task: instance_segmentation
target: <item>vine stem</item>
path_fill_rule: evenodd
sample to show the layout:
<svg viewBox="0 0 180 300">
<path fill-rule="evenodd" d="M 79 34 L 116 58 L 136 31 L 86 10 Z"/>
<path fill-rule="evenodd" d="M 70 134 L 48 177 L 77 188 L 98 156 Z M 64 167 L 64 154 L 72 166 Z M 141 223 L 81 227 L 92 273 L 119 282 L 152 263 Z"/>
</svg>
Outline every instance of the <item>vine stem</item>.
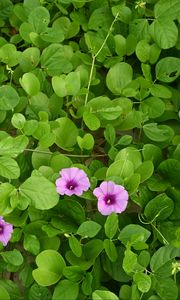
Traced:
<svg viewBox="0 0 180 300">
<path fill-rule="evenodd" d="M 96 54 L 92 54 L 92 62 L 89 78 L 87 89 L 87 91 L 84 104 L 85 104 L 85 106 L 87 105 L 89 94 L 91 84 L 92 80 L 93 73 L 94 69 L 95 61 L 97 57 L 100 53 L 104 47 L 111 32 L 115 23 L 116 22 L 119 15 L 119 12 L 118 12 L 115 17 L 112 23 L 104 40 L 101 46 L 97 52 Z"/>
<path fill-rule="evenodd" d="M 62 154 L 68 157 L 75 157 L 84 158 L 99 157 L 105 157 L 109 155 L 105 154 L 97 154 L 83 155 L 73 154 L 59 153 Z M 51 152 L 40 150 L 26 148 L 25 151 L 38 153 L 52 155 L 53 153 Z"/>
</svg>

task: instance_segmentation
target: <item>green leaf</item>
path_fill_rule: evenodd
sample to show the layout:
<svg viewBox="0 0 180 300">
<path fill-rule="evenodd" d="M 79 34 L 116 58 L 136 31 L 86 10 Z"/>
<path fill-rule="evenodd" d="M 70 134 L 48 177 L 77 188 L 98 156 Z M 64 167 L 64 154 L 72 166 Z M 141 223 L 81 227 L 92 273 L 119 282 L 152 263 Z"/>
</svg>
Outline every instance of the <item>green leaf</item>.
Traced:
<svg viewBox="0 0 180 300">
<path fill-rule="evenodd" d="M 126 249 L 125 251 L 125 255 L 123 261 L 123 268 L 126 273 L 129 274 L 136 271 L 137 265 L 137 254 L 136 254 L 129 249 Z"/>
<path fill-rule="evenodd" d="M 178 160 L 169 158 L 171 159 L 169 159 L 162 161 L 158 168 L 159 172 L 161 173 L 163 177 L 168 179 L 172 185 L 178 185 L 179 181 L 180 167 L 180 162 Z"/>
<path fill-rule="evenodd" d="M 146 41 L 148 40 L 140 40 L 137 45 L 136 48 L 136 55 L 140 61 L 144 63 L 148 61 L 149 60 L 150 52 L 150 46 L 148 42 Z"/>
<path fill-rule="evenodd" d="M 71 47 L 67 45 L 63 46 L 59 44 L 53 43 L 43 50 L 41 57 L 41 67 L 47 71 L 48 75 L 53 76 L 58 76 L 63 73 L 67 73 L 71 71 L 72 71 L 73 67 L 70 61 L 73 54 L 73 51 Z"/>
<path fill-rule="evenodd" d="M 172 93 L 171 91 L 168 87 L 158 84 L 153 84 L 150 88 L 151 94 L 155 97 L 159 97 L 167 99 L 172 97 Z"/>
<path fill-rule="evenodd" d="M 0 49 L 0 58 L 1 62 L 5 63 L 9 67 L 13 67 L 18 64 L 18 61 L 21 55 L 21 53 L 20 51 L 16 51 L 16 46 L 12 44 L 7 44 L 3 45 Z"/>
<path fill-rule="evenodd" d="M 141 181 L 141 175 L 139 173 L 135 173 L 129 178 L 128 179 L 125 185 L 125 186 L 129 194 L 129 195 L 134 194 L 137 190 Z"/>
<path fill-rule="evenodd" d="M 117 260 L 118 254 L 117 256 L 117 251 L 113 241 L 109 240 L 110 239 L 105 239 L 104 242 L 103 241 L 105 251 L 110 260 L 110 261 L 114 262 Z"/>
<path fill-rule="evenodd" d="M 56 144 L 61 148 L 66 150 L 69 148 L 73 147 L 76 143 L 78 134 L 78 130 L 76 126 L 70 119 L 66 117 L 63 117 L 56 120 L 57 127 L 54 129 L 53 130 L 56 136 Z"/>
<path fill-rule="evenodd" d="M 77 234 L 81 235 L 83 237 L 89 237 L 91 238 L 97 235 L 101 228 L 101 225 L 93 221 L 85 221 L 87 222 L 83 222 L 79 227 L 77 231 Z"/>
<path fill-rule="evenodd" d="M 50 19 L 49 11 L 44 7 L 40 6 L 35 9 L 33 9 L 31 13 L 29 15 L 28 19 L 29 23 L 33 26 L 33 28 L 36 33 L 40 33 L 46 30 L 47 27 L 49 23 Z"/>
<path fill-rule="evenodd" d="M 9 136 L 5 138 L 0 141 L 0 155 L 7 155 L 13 157 L 15 157 L 24 151 L 27 146 L 29 141 L 27 137 L 23 135 L 21 135 L 14 138 Z"/>
<path fill-rule="evenodd" d="M 168 49 L 176 45 L 176 44 L 178 37 L 178 30 L 174 22 L 175 21 L 160 19 L 158 19 L 154 21 L 153 22 L 150 26 L 150 32 L 152 37 L 158 46 L 163 49 Z"/>
<path fill-rule="evenodd" d="M 180 255 L 180 248 L 176 248 L 170 245 L 166 245 L 158 249 L 153 255 L 150 262 L 150 266 L 153 273 L 154 272 L 158 277 L 162 277 L 164 280 L 164 277 L 168 277 L 172 275 L 172 263 L 175 257 L 179 257 Z"/>
<path fill-rule="evenodd" d="M 95 290 L 92 295 L 92 300 L 118 300 L 119 298 L 113 293 L 109 291 L 99 290 Z"/>
<path fill-rule="evenodd" d="M 134 168 L 133 163 L 129 160 L 123 160 L 121 159 L 116 161 L 110 165 L 107 171 L 106 176 L 107 177 L 117 176 L 123 179 L 130 177 L 134 172 Z"/>
<path fill-rule="evenodd" d="M 173 130 L 170 126 L 164 125 L 159 125 L 156 123 L 150 123 L 143 126 L 143 130 L 146 136 L 151 140 L 157 142 L 164 142 L 172 139 L 174 135 L 174 131 Z"/>
<path fill-rule="evenodd" d="M 39 94 L 40 88 L 40 83 L 38 78 L 34 74 L 29 72 L 30 73 L 25 73 L 20 80 L 19 79 L 21 85 L 28 95 L 33 96 L 37 94 L 38 92 Z"/>
<path fill-rule="evenodd" d="M 72 162 L 70 158 L 62 154 L 54 153 L 55 154 L 51 155 L 50 166 L 53 170 L 54 172 L 58 172 L 62 169 L 65 168 L 69 168 L 72 164 Z"/>
<path fill-rule="evenodd" d="M 0 109 L 3 110 L 10 110 L 12 109 L 19 103 L 20 99 L 18 94 L 14 88 L 10 86 L 6 85 L 2 85 L 0 88 Z"/>
<path fill-rule="evenodd" d="M 78 266 L 68 266 L 63 269 L 63 274 L 65 277 L 73 282 L 77 282 L 82 280 L 85 274 L 85 272 Z"/>
<path fill-rule="evenodd" d="M 155 145 L 151 144 L 145 144 L 142 151 L 143 157 L 145 161 L 147 161 L 151 160 L 155 166 L 159 164 L 162 159 L 161 151 L 159 147 Z"/>
<path fill-rule="evenodd" d="M 7 290 L 2 286 L 0 286 L 0 300 L 10 300 L 10 296 Z"/>
<path fill-rule="evenodd" d="M 128 64 L 124 62 L 123 62 L 115 64 L 109 71 L 106 77 L 106 82 L 107 86 L 112 93 L 116 95 L 121 95 L 122 91 L 122 89 L 126 87 L 132 80 L 133 72 L 132 67 Z"/>
<path fill-rule="evenodd" d="M 141 235 L 142 239 L 143 242 L 147 242 L 146 241 L 149 237 L 151 233 L 151 232 L 146 229 L 143 227 L 137 224 L 130 224 L 126 226 L 121 230 L 121 231 L 118 238 L 124 245 L 126 245 L 132 241 L 133 236 L 137 237 L 135 236 Z"/>
<path fill-rule="evenodd" d="M 140 174 L 141 178 L 141 182 L 144 182 L 145 181 L 152 176 L 154 169 L 154 168 L 153 164 L 151 160 L 146 160 L 148 161 L 145 161 L 137 168 L 135 172 L 139 174 Z"/>
<path fill-rule="evenodd" d="M 59 197 L 56 191 L 54 184 L 44 177 L 42 176 L 35 175 L 30 177 L 26 180 L 24 182 L 19 188 L 20 194 L 21 195 L 28 199 L 30 205 L 36 208 L 41 210 L 45 210 L 49 209 L 53 207 L 58 203 L 59 199 Z"/>
<path fill-rule="evenodd" d="M 71 235 L 68 240 L 71 251 L 78 257 L 81 257 L 82 253 L 82 249 L 80 241 L 75 237 L 76 236 Z"/>
<path fill-rule="evenodd" d="M 34 255 L 37 255 L 39 253 L 40 249 L 40 243 L 38 239 L 35 235 L 27 234 L 26 234 L 24 238 L 24 241 L 23 246 L 26 251 L 28 251 Z"/>
<path fill-rule="evenodd" d="M 112 213 L 107 217 L 104 227 L 105 229 L 105 233 L 108 238 L 111 239 L 115 236 L 118 229 L 118 215 L 114 213 Z"/>
<path fill-rule="evenodd" d="M 175 282 L 172 278 L 157 278 L 156 281 L 155 289 L 157 294 L 162 298 L 160 299 L 167 300 L 177 300 L 178 294 L 178 288 Z"/>
<path fill-rule="evenodd" d="M 85 111 L 83 114 L 83 120 L 86 125 L 89 129 L 93 131 L 97 130 L 100 126 L 100 122 L 98 118 L 97 118 L 95 114 L 88 112 Z"/>
<path fill-rule="evenodd" d="M 40 50 L 38 48 L 34 47 L 30 47 L 30 48 L 25 49 L 22 53 L 19 60 L 19 64 L 23 72 L 28 72 L 32 70 L 38 65 L 40 58 Z"/>
<path fill-rule="evenodd" d="M 91 150 L 94 146 L 94 139 L 93 135 L 92 135 L 89 133 L 88 133 L 84 135 L 82 139 L 79 135 L 77 138 L 77 142 L 80 148 L 82 149 Z"/>
<path fill-rule="evenodd" d="M 16 161 L 13 159 L 7 156 L 2 156 L 4 157 L 0 157 L 0 176 L 10 179 L 17 179 L 20 175 L 20 169 Z"/>
<path fill-rule="evenodd" d="M 133 279 L 136 284 L 138 288 L 142 293 L 146 293 L 150 290 L 151 286 L 151 277 L 148 275 L 144 273 L 136 273 L 135 275 L 134 273 Z"/>
<path fill-rule="evenodd" d="M 132 18 L 132 12 L 130 8 L 123 3 L 112 7 L 112 13 L 114 16 L 115 17 L 118 13 L 118 19 L 122 22 L 128 24 L 129 24 Z"/>
<path fill-rule="evenodd" d="M 111 124 L 107 124 L 106 128 L 104 132 L 104 136 L 107 142 L 111 145 L 113 145 L 115 141 L 116 137 L 116 132 L 114 128 Z"/>
<path fill-rule="evenodd" d="M 120 299 L 125 300 L 129 300 L 131 297 L 131 287 L 129 285 L 125 285 L 125 284 L 121 286 L 119 294 Z"/>
<path fill-rule="evenodd" d="M 174 204 L 172 199 L 168 197 L 165 193 L 162 193 L 151 200 L 149 201 L 144 210 L 144 214 L 147 219 L 148 220 L 150 221 L 155 220 L 162 221 L 168 218 L 172 213 L 174 208 Z"/>
<path fill-rule="evenodd" d="M 63 268 L 65 267 L 65 263 L 63 258 L 57 251 L 53 250 L 43 250 L 36 258 L 36 263 L 38 267 L 37 269 L 33 270 L 32 274 L 36 282 L 40 285 L 44 286 L 48 286 L 54 284 L 59 281 L 62 275 Z"/>
<path fill-rule="evenodd" d="M 160 116 L 164 113 L 165 109 L 165 104 L 160 98 L 156 97 L 150 97 L 146 99 L 141 103 L 141 108 L 143 112 L 144 113 L 150 118 L 156 118 Z"/>
<path fill-rule="evenodd" d="M 76 300 L 79 292 L 79 288 L 78 284 L 66 279 L 61 281 L 60 282 L 55 288 L 54 291 L 52 298 L 52 300 L 58 300 L 62 298 L 64 300 Z"/>
<path fill-rule="evenodd" d="M 23 128 L 26 121 L 26 120 L 23 114 L 19 113 L 15 113 L 14 115 L 13 113 L 13 116 L 11 120 L 12 125 L 16 128 L 18 129 L 22 129 Z"/>
<path fill-rule="evenodd" d="M 142 160 L 140 152 L 137 148 L 131 147 L 127 147 L 119 151 L 115 158 L 115 161 L 120 160 L 128 160 L 132 162 L 134 166 L 134 168 L 136 168 L 138 167 L 142 164 Z"/>
<path fill-rule="evenodd" d="M 180 59 L 175 57 L 165 57 L 158 61 L 158 62 L 156 65 L 155 71 L 156 73 L 156 78 L 161 81 L 167 83 L 175 81 L 179 76 L 180 74 Z"/>
<path fill-rule="evenodd" d="M 166 20 L 173 20 L 177 18 L 180 13 L 180 11 L 179 0 L 171 0 L 163 1 L 165 0 L 161 0 L 156 3 L 154 8 L 155 18 Z"/>
<path fill-rule="evenodd" d="M 68 95 L 71 95 L 76 96 L 80 89 L 81 82 L 80 81 L 80 76 L 78 72 L 71 72 L 66 76 L 63 75 L 59 76 L 54 76 L 52 79 L 52 86 L 56 94 L 60 97 L 64 97 Z"/>
<path fill-rule="evenodd" d="M 40 286 L 35 283 L 30 287 L 30 288 L 28 292 L 28 297 L 32 300 L 51 300 L 52 298 L 50 291 L 49 292 L 48 288 Z"/>
<path fill-rule="evenodd" d="M 19 266 L 23 264 L 23 260 L 24 260 L 22 255 L 19 250 L 15 249 L 11 250 L 13 251 L 8 251 L 0 253 L 0 254 L 4 260 L 6 262 L 14 266 Z"/>
</svg>

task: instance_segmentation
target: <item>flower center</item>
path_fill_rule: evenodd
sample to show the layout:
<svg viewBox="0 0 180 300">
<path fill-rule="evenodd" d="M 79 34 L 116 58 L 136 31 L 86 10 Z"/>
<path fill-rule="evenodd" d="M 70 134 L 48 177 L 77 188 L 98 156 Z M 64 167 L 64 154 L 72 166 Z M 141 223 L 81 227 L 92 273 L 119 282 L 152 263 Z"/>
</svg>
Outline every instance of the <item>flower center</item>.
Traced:
<svg viewBox="0 0 180 300">
<path fill-rule="evenodd" d="M 111 194 L 110 195 L 106 195 L 104 199 L 105 203 L 108 205 L 110 205 L 115 204 L 116 200 L 116 199 L 115 195 Z"/>
<path fill-rule="evenodd" d="M 73 190 L 77 187 L 77 183 L 75 181 L 71 180 L 69 182 L 68 181 L 66 185 L 67 189 L 72 190 Z"/>
<path fill-rule="evenodd" d="M 4 230 L 4 226 L 0 225 L 0 234 L 2 234 Z"/>
</svg>

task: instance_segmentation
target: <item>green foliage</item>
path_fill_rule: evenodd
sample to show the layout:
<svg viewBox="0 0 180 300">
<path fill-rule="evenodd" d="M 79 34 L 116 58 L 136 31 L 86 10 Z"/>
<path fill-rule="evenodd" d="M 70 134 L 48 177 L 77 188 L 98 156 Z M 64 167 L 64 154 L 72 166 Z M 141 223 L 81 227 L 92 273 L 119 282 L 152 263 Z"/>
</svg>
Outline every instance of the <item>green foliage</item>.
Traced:
<svg viewBox="0 0 180 300">
<path fill-rule="evenodd" d="M 179 264 L 180 252 L 180 231 L 179 176 L 180 172 L 179 91 L 180 61 L 179 54 L 180 4 L 179 0 L 149 0 L 145 1 L 99 0 L 95 1 L 75 0 L 0 0 L 0 7 L 0 168 L 0 216 L 7 222 L 13 225 L 13 233 L 7 246 L 2 245 L 2 231 L 0 224 L 0 300 L 61 300 L 83 300 L 88 299 L 101 300 L 178 300 L 180 288 Z M 92 192 L 102 181 L 111 181 L 126 188 L 129 197 L 126 209 L 120 215 L 114 212 L 107 216 L 101 215 L 98 209 L 99 202 Z M 60 176 L 60 170 L 75 167 L 84 170 L 90 182 L 90 188 L 80 196 L 75 194 L 71 196 L 58 194 L 56 188 L 56 181 Z"/>
</svg>

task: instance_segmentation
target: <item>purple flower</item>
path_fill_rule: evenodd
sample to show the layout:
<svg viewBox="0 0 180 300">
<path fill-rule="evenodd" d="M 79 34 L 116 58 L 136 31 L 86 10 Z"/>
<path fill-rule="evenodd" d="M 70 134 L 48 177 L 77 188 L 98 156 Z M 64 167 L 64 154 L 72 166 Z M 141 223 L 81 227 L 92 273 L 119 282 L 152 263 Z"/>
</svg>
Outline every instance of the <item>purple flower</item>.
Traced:
<svg viewBox="0 0 180 300">
<path fill-rule="evenodd" d="M 110 215 L 112 212 L 119 213 L 123 212 L 126 208 L 128 203 L 128 193 L 124 188 L 123 186 L 119 185 L 116 184 L 111 181 L 105 181 L 101 183 L 100 187 L 95 188 L 93 192 L 93 194 L 97 197 L 98 201 L 98 208 L 99 212 L 103 215 Z"/>
<path fill-rule="evenodd" d="M 80 196 L 84 193 L 83 192 L 88 190 L 90 186 L 90 183 L 88 178 L 85 172 L 82 170 L 78 168 L 74 167 L 70 168 L 66 168 L 61 170 L 60 173 L 61 177 L 60 178 L 56 180 L 56 191 L 61 195 L 65 195 L 63 194 L 70 196 L 74 194 L 78 196 Z"/>
<path fill-rule="evenodd" d="M 11 238 L 11 235 L 13 231 L 13 226 L 10 224 L 4 221 L 3 217 L 0 217 L 0 242 L 5 246 L 6 246 Z"/>
</svg>

